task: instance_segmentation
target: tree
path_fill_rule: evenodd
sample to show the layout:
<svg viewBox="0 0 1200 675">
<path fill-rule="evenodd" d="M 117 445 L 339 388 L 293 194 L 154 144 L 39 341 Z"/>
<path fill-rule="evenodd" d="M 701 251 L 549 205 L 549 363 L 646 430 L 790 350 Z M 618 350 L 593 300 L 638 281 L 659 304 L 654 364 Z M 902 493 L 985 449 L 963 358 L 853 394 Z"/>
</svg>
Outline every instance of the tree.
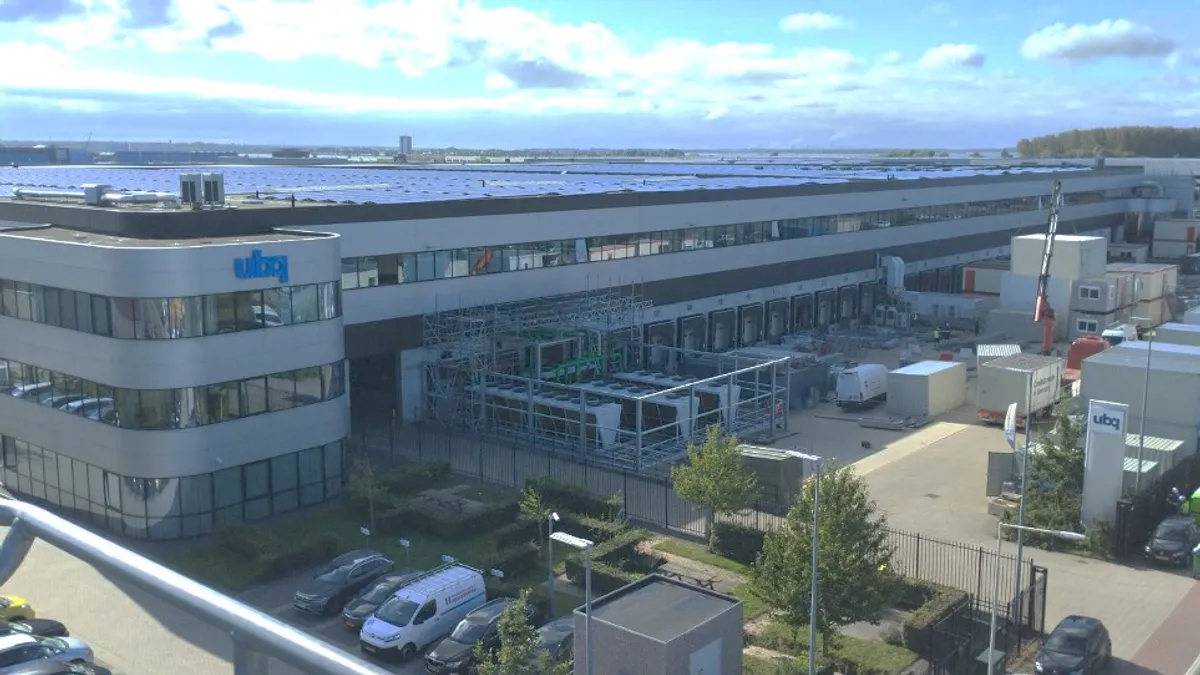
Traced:
<svg viewBox="0 0 1200 675">
<path fill-rule="evenodd" d="M 1007 149 L 1002 149 L 1001 154 L 1000 152 L 1000 157 L 1006 159 L 1012 158 L 1012 153 Z"/>
<path fill-rule="evenodd" d="M 504 611 L 498 623 L 499 648 L 491 652 L 485 650 L 481 644 L 476 645 L 474 654 L 477 664 L 477 675 L 567 675 L 572 672 L 572 665 L 568 663 L 554 663 L 549 652 L 539 645 L 538 632 L 527 620 L 530 591 L 524 590 L 516 602 Z"/>
<path fill-rule="evenodd" d="M 366 503 L 368 510 L 368 526 L 371 533 L 375 534 L 375 524 L 376 508 L 387 495 L 388 489 L 375 465 L 368 457 L 361 455 L 356 455 L 351 458 L 351 465 L 347 480 L 346 488 L 351 496 Z"/>
<path fill-rule="evenodd" d="M 521 513 L 537 521 L 539 541 L 544 541 L 547 534 L 544 529 L 552 510 L 542 499 L 540 493 L 532 486 L 528 486 L 525 491 L 519 504 L 519 508 Z"/>
<path fill-rule="evenodd" d="M 1022 157 L 1074 157 L 1078 158 L 1108 156 L 1171 157 L 1200 157 L 1200 127 L 1189 128 L 1136 126 L 1122 126 L 1072 130 L 1061 133 L 1020 140 L 1016 148 Z"/>
<path fill-rule="evenodd" d="M 1029 482 L 1021 492 L 1025 507 L 1024 525 L 1043 529 L 1076 531 L 1079 527 L 1081 517 L 1084 468 L 1083 433 L 1082 424 L 1070 416 L 1065 397 L 1059 405 L 1051 428 L 1039 435 L 1037 445 L 1039 451 L 1029 455 Z M 1023 540 L 1045 550 L 1061 549 L 1069 544 L 1055 537 L 1026 532 Z M 1006 522 L 1012 522 L 1016 515 L 1007 511 L 1004 516 Z M 1016 532 L 1010 529 L 1004 532 L 1009 539 L 1015 538 Z"/>
<path fill-rule="evenodd" d="M 897 582 L 891 568 L 893 549 L 889 541 L 886 516 L 878 511 L 865 482 L 850 466 L 823 471 L 819 477 L 820 493 L 817 614 L 810 617 L 811 586 L 813 489 L 819 481 L 807 480 L 799 500 L 788 512 L 784 525 L 767 533 L 763 548 L 751 573 L 751 591 L 780 615 L 797 634 L 812 621 L 821 637 L 822 650 L 827 656 L 838 627 L 862 621 L 872 621 L 894 601 Z"/>
<path fill-rule="evenodd" d="M 758 485 L 756 477 L 744 469 L 738 438 L 723 434 L 718 426 L 714 425 L 709 427 L 704 445 L 700 447 L 689 444 L 687 451 L 688 462 L 672 466 L 671 473 L 675 491 L 680 496 L 702 507 L 710 509 L 714 515 L 723 515 L 727 516 L 750 507 L 758 496 Z M 709 550 L 714 550 L 716 528 L 710 527 Z"/>
</svg>

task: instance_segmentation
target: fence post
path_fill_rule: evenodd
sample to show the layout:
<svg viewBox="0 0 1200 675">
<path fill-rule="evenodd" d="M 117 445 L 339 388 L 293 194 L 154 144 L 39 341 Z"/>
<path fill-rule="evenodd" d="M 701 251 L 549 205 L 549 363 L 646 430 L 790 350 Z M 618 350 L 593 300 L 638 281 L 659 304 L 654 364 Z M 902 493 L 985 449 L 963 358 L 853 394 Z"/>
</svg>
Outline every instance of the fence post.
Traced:
<svg viewBox="0 0 1200 675">
<path fill-rule="evenodd" d="M 976 594 L 981 595 L 984 584 L 983 576 L 984 558 L 985 553 L 984 549 L 981 545 L 978 549 L 977 578 Z M 990 602 L 993 603 L 997 602 L 997 598 L 990 598 Z M 995 564 L 999 565 L 999 560 L 995 560 Z M 996 572 L 998 575 L 998 570 Z"/>
<path fill-rule="evenodd" d="M 418 464 L 423 464 L 423 442 L 425 427 L 424 423 L 418 423 L 417 432 L 417 445 L 418 455 L 417 460 Z"/>
<path fill-rule="evenodd" d="M 523 486 L 519 482 L 517 467 L 517 452 L 515 444 L 511 449 L 512 462 L 512 486 L 517 489 L 523 489 Z"/>
<path fill-rule="evenodd" d="M 483 438 L 481 435 L 480 440 L 478 453 L 477 472 L 477 476 L 480 480 L 484 478 L 484 455 Z"/>
<path fill-rule="evenodd" d="M 670 516 L 669 512 L 671 487 L 669 479 L 663 478 L 664 494 L 664 529 L 669 530 L 670 526 Z"/>
<path fill-rule="evenodd" d="M 922 541 L 919 531 L 916 535 L 916 546 L 915 567 L 915 571 L 914 575 L 916 578 L 920 578 L 921 560 L 921 545 Z"/>
</svg>

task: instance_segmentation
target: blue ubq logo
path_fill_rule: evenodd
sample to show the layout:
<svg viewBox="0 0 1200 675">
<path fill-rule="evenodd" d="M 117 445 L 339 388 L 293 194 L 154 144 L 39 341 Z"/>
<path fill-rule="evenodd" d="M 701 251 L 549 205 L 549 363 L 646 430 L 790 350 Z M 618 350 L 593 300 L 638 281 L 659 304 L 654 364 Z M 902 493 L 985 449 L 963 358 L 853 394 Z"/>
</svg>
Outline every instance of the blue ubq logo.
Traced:
<svg viewBox="0 0 1200 675">
<path fill-rule="evenodd" d="M 254 249 L 249 257 L 241 259 L 235 259 L 234 264 L 235 276 L 242 279 L 265 278 L 276 278 L 282 283 L 288 283 L 288 260 L 286 256 L 264 256 L 261 250 Z"/>
<path fill-rule="evenodd" d="M 1121 418 L 1111 416 L 1106 413 L 1092 416 L 1092 423 L 1098 426 L 1110 427 L 1117 432 L 1121 431 Z"/>
</svg>

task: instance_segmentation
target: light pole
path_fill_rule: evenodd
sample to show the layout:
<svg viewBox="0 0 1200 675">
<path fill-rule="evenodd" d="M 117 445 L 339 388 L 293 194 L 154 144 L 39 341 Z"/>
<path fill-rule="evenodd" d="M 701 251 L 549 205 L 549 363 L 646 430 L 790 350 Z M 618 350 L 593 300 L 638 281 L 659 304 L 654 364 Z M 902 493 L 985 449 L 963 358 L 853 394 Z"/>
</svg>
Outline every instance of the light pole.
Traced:
<svg viewBox="0 0 1200 675">
<path fill-rule="evenodd" d="M 818 564 L 819 558 L 819 544 L 820 480 L 822 464 L 822 458 L 792 450 L 784 450 L 785 455 L 813 462 L 813 513 L 812 517 L 811 564 L 810 614 L 809 635 L 808 666 L 809 675 L 816 675 L 816 645 L 817 636 L 816 621 L 819 580 Z"/>
<path fill-rule="evenodd" d="M 557 513 L 552 511 L 548 515 L 547 519 L 548 523 L 547 546 L 548 576 L 548 604 L 551 616 L 555 616 L 555 585 L 554 562 L 552 549 L 552 545 L 554 532 L 554 523 L 559 521 L 560 519 Z"/>
<path fill-rule="evenodd" d="M 1138 461 L 1135 474 L 1135 495 L 1140 495 L 1140 487 L 1143 470 L 1143 466 L 1145 443 L 1145 426 L 1151 369 L 1152 352 L 1155 332 L 1150 329 L 1146 355 L 1146 361 L 1143 386 L 1143 393 L 1139 428 Z M 1133 322 L 1145 322 L 1148 326 L 1153 326 L 1152 322 L 1146 318 L 1133 317 Z"/>
<path fill-rule="evenodd" d="M 1056 537 L 1063 540 L 1079 542 L 1086 539 L 1086 535 L 1077 532 L 1062 530 L 1054 530 L 999 522 L 997 529 L 997 541 L 994 577 L 994 588 L 990 621 L 989 645 L 987 654 L 988 662 L 987 671 L 988 675 L 996 675 L 995 666 L 996 636 L 997 628 L 1001 573 L 1000 561 L 1002 556 L 1003 532 L 1005 528 L 1028 532 L 1038 533 Z"/>
<path fill-rule="evenodd" d="M 551 539 L 583 551 L 585 558 L 585 642 L 586 675 L 591 675 L 593 671 L 592 646 L 592 622 L 591 555 L 594 542 L 590 540 L 574 536 L 560 531 L 552 534 Z"/>
</svg>

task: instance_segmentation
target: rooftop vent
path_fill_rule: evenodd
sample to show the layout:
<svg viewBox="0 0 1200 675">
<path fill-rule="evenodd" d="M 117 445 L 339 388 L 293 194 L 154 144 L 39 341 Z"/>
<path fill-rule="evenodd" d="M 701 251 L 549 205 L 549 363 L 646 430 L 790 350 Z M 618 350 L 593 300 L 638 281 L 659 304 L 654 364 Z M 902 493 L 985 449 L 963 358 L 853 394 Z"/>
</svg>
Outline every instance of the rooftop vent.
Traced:
<svg viewBox="0 0 1200 675">
<path fill-rule="evenodd" d="M 179 178 L 181 202 L 196 208 L 207 206 L 223 206 L 225 202 L 225 194 L 224 175 L 220 173 L 202 173 L 200 174 L 181 174 Z"/>
</svg>

